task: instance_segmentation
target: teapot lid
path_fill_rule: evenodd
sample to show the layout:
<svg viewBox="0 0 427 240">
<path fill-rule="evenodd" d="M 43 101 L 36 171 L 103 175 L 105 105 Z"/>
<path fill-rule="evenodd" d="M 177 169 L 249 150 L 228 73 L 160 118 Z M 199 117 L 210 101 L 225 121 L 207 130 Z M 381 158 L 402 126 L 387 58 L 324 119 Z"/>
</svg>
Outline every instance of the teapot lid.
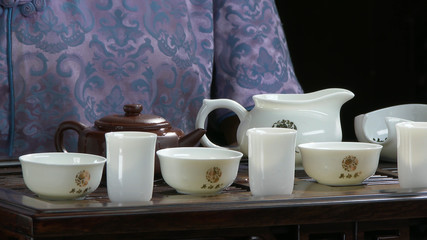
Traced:
<svg viewBox="0 0 427 240">
<path fill-rule="evenodd" d="M 95 126 L 99 129 L 105 131 L 150 131 L 157 130 L 161 128 L 166 128 L 171 127 L 170 123 L 160 116 L 148 114 L 140 114 L 143 108 L 141 104 L 128 104 L 123 107 L 125 114 L 123 115 L 118 115 L 118 114 L 106 116 L 100 119 L 95 121 Z"/>
</svg>

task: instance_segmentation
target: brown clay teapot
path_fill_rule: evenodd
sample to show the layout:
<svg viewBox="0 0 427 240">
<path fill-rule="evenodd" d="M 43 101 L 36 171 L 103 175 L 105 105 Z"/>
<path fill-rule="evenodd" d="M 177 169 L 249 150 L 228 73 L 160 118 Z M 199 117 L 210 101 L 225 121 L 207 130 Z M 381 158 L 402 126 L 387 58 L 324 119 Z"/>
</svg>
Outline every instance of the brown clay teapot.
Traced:
<svg viewBox="0 0 427 240">
<path fill-rule="evenodd" d="M 159 116 L 148 114 L 141 114 L 142 109 L 142 105 L 138 104 L 130 104 L 124 106 L 124 115 L 110 115 L 95 121 L 94 126 L 89 127 L 79 122 L 73 121 L 63 121 L 58 127 L 55 134 L 55 146 L 57 151 L 62 151 L 67 152 L 63 144 L 64 132 L 68 130 L 74 131 L 78 133 L 78 152 L 87 153 L 104 156 L 106 155 L 105 138 L 105 133 L 113 131 L 138 131 L 151 132 L 157 134 L 157 139 L 156 150 L 172 147 L 185 146 L 185 147 L 194 146 L 198 143 L 201 137 L 205 134 L 206 130 L 202 129 L 197 129 L 186 135 L 182 130 L 171 126 L 171 124 L 163 118 Z M 160 176 L 160 165 L 156 156 L 155 171 L 156 176 Z"/>
</svg>

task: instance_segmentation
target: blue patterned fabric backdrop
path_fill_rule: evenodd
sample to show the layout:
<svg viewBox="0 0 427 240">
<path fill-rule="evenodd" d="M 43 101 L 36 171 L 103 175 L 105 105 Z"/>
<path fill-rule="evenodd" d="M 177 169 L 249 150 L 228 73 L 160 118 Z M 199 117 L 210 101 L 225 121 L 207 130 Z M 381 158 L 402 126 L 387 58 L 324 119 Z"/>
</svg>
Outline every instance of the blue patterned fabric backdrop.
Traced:
<svg viewBox="0 0 427 240">
<path fill-rule="evenodd" d="M 91 126 L 96 119 L 106 115 L 123 113 L 123 104 L 138 103 L 143 105 L 143 113 L 150 113 L 162 116 L 186 132 L 194 129 L 194 121 L 203 99 L 212 97 L 234 99 L 249 108 L 253 105 L 251 95 L 268 92 L 301 93 L 301 88 L 294 73 L 281 23 L 273 0 L 229 0 L 166 0 L 152 1 L 130 0 L 0 0 L 0 155 L 19 155 L 24 153 L 55 150 L 53 140 L 56 128 L 62 121 L 75 120 Z M 210 89 L 214 80 L 215 89 Z"/>
</svg>

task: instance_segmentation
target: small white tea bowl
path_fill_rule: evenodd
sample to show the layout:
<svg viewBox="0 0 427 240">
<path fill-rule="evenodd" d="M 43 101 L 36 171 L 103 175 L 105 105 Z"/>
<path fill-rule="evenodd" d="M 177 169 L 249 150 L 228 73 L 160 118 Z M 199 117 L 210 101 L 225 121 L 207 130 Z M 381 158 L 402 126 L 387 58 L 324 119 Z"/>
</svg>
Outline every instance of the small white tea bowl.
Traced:
<svg viewBox="0 0 427 240">
<path fill-rule="evenodd" d="M 49 153 L 38 153 L 23 155 L 19 157 L 22 168 L 23 178 L 25 183 L 28 188 L 42 199 L 51 200 L 63 200 L 82 199 L 88 194 L 96 190 L 100 183 L 104 165 L 107 160 L 103 157 L 91 154 L 75 153 L 53 152 Z"/>
<path fill-rule="evenodd" d="M 227 187 L 231 185 L 237 176 L 240 161 L 243 155 L 242 153 L 232 150 L 219 148 L 197 147 L 178 147 L 174 148 L 168 148 L 156 151 L 159 158 L 162 176 L 166 183 L 178 192 L 183 194 L 204 195 L 212 195 L 217 194 Z"/>
<path fill-rule="evenodd" d="M 355 142 L 314 142 L 297 145 L 301 153 L 303 166 L 307 175 L 314 179 L 319 183 L 327 185 L 339 186 L 352 185 L 357 185 L 362 184 L 363 181 L 374 174 L 378 166 L 380 153 L 382 148 L 382 146 L 378 144 Z"/>
</svg>

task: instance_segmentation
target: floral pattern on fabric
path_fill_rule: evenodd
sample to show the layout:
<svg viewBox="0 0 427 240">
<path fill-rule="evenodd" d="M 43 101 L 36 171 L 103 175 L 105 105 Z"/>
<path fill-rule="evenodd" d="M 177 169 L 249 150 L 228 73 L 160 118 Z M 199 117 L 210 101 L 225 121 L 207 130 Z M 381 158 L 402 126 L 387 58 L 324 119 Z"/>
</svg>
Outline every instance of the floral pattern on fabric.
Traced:
<svg viewBox="0 0 427 240">
<path fill-rule="evenodd" d="M 215 79 L 222 79 L 216 82 L 217 86 L 214 90 L 217 97 L 225 97 L 233 99 L 245 106 L 249 106 L 253 105 L 252 94 L 247 94 L 250 92 L 255 94 L 266 93 L 301 93 L 302 90 L 296 79 L 279 16 L 276 9 L 273 1 L 259 1 L 238 0 L 234 1 L 214 1 L 216 17 L 215 25 L 216 29 L 215 42 L 215 61 L 217 65 Z"/>
<path fill-rule="evenodd" d="M 158 1 L 129 0 L 125 1 L 99 0 L 84 1 L 70 0 L 40 0 L 24 1 L 0 0 L 0 114 L 0 155 L 18 155 L 29 152 L 54 151 L 53 139 L 56 128 L 62 121 L 75 120 L 90 126 L 97 119 L 106 115 L 123 113 L 122 105 L 136 103 L 143 104 L 143 113 L 158 114 L 186 132 L 194 129 L 196 115 L 204 98 L 232 98 L 249 108 L 253 104 L 251 98 L 253 94 L 268 92 L 302 92 L 293 70 L 280 21 L 273 0 L 253 1 L 166 0 Z M 12 53 L 11 58 L 12 66 L 8 65 L 8 45 Z M 10 140 L 11 119 L 13 119 L 14 137 Z M 12 140 L 13 152 L 7 153 Z M 6 41 L 9 33 L 12 42 Z M 212 81 L 216 87 L 211 91 Z M 12 31 L 7 31 L 9 23 Z M 15 109 L 11 110 L 11 100 Z"/>
</svg>

